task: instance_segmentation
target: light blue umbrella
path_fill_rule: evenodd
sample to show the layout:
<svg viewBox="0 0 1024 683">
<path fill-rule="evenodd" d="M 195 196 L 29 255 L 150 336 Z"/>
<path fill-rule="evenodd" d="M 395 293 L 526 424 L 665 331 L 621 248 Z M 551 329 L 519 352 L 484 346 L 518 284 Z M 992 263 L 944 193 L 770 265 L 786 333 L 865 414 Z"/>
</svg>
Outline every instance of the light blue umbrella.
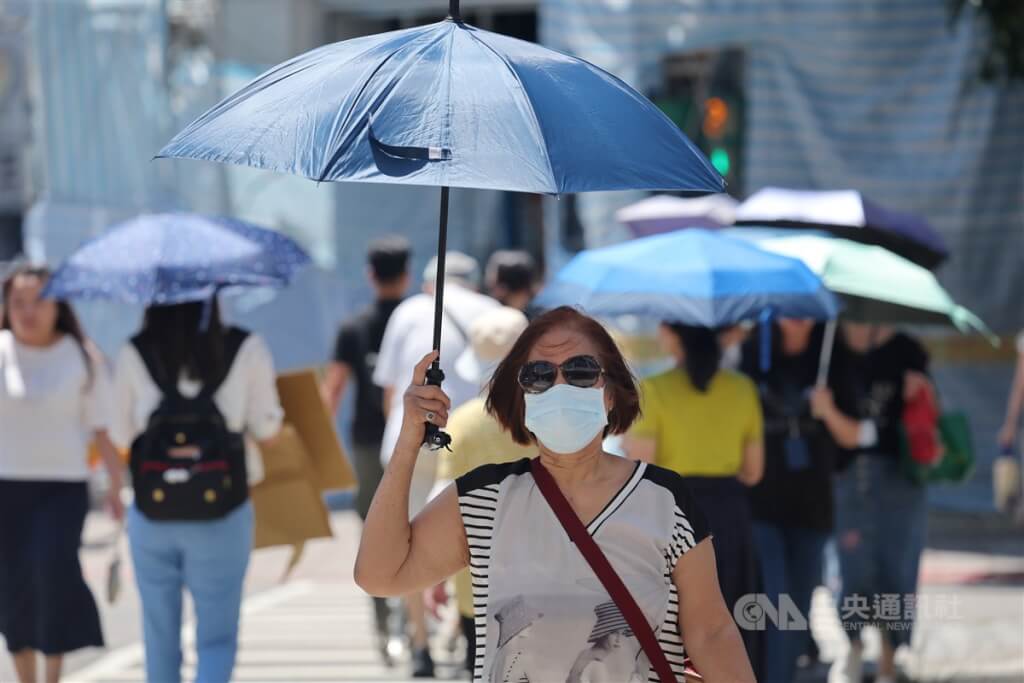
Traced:
<svg viewBox="0 0 1024 683">
<path fill-rule="evenodd" d="M 236 219 L 211 217 L 185 213 L 143 215 L 119 224 L 80 247 L 54 273 L 46 288 L 46 296 L 61 299 L 106 299 L 141 305 L 167 305 L 209 299 L 222 289 L 246 287 L 285 287 L 298 271 L 310 263 L 310 257 L 293 240 L 279 233 L 254 226 Z"/>
<path fill-rule="evenodd" d="M 838 314 L 838 302 L 813 272 L 800 260 L 764 251 L 751 243 L 702 229 L 687 229 L 671 233 L 638 239 L 607 247 L 583 251 L 573 258 L 538 295 L 537 304 L 541 306 L 578 305 L 591 314 L 600 316 L 639 315 L 666 321 L 713 328 L 758 318 L 765 314 L 799 318 L 832 319 Z"/>
</svg>

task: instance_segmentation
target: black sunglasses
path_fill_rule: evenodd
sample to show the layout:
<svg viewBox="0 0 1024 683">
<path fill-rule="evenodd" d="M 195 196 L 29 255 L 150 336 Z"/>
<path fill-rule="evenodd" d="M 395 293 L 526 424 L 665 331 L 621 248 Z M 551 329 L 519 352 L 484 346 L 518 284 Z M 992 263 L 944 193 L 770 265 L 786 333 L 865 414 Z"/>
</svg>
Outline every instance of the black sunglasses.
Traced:
<svg viewBox="0 0 1024 683">
<path fill-rule="evenodd" d="M 581 388 L 591 388 L 596 385 L 603 373 L 601 365 L 594 357 L 587 355 L 579 355 L 571 358 L 559 365 L 546 361 L 541 360 L 528 362 L 521 368 L 518 379 L 520 385 L 526 393 L 535 394 L 543 393 L 555 385 L 560 371 L 567 384 Z"/>
</svg>

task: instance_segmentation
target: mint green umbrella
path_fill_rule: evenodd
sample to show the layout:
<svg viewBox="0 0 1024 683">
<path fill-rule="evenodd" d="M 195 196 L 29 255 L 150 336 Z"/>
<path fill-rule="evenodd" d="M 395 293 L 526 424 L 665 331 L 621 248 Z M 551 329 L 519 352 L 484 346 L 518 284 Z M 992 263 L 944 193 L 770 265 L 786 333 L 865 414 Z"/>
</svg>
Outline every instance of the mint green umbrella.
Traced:
<svg viewBox="0 0 1024 683">
<path fill-rule="evenodd" d="M 842 296 L 844 305 L 843 318 L 865 322 L 897 324 L 951 324 L 965 334 L 976 330 L 991 340 L 996 337 L 978 316 L 955 302 L 930 271 L 882 247 L 809 233 L 794 234 L 771 231 L 736 229 L 730 233 L 753 241 L 763 249 L 802 260 L 825 284 L 828 289 Z"/>
<path fill-rule="evenodd" d="M 999 345 L 999 340 L 977 315 L 955 302 L 930 271 L 884 248 L 808 232 L 795 234 L 766 229 L 739 228 L 728 231 L 732 235 L 753 241 L 762 249 L 802 260 L 824 283 L 828 289 L 841 296 L 844 306 L 841 316 L 849 320 L 882 324 L 951 324 L 964 333 L 976 331 L 982 334 L 994 345 Z M 819 367 L 817 383 L 824 386 L 830 364 L 836 327 L 833 320 L 827 327 Z"/>
</svg>

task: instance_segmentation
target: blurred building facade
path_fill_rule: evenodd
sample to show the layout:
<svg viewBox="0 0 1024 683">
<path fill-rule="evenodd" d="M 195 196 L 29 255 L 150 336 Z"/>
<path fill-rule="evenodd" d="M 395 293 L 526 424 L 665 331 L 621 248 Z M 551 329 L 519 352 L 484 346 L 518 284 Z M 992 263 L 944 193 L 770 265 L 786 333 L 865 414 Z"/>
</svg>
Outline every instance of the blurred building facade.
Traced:
<svg viewBox="0 0 1024 683">
<path fill-rule="evenodd" d="M 26 134 L 0 130 L 0 185 L 4 180 L 5 139 L 17 142 L 32 162 L 32 192 L 18 209 L 26 213 L 23 248 L 32 259 L 56 263 L 80 243 L 116 221 L 144 211 L 179 209 L 235 215 L 291 234 L 312 253 L 317 265 L 288 290 L 270 298 L 260 293 L 227 301 L 230 316 L 266 334 L 280 366 L 318 365 L 327 358 L 338 321 L 365 303 L 370 294 L 364 279 L 366 246 L 374 237 L 393 232 L 408 236 L 414 245 L 416 273 L 435 251 L 438 191 L 428 188 L 325 184 L 250 169 L 176 160 L 152 161 L 153 154 L 192 118 L 272 65 L 322 44 L 443 19 L 448 1 L 344 0 L 16 0 L 0 4 L 0 17 L 21 16 L 31 104 L 34 147 L 25 146 Z M 452 195 L 450 246 L 483 257 L 498 247 L 524 247 L 542 255 L 541 200 L 492 192 L 455 190 Z M 519 0 L 467 1 L 467 19 L 524 39 L 536 39 L 536 3 Z M 106 351 L 112 351 L 136 325 L 139 312 L 106 304 L 79 305 L 92 334 Z M 0 23 L 0 97 L 4 86 L 6 19 Z M 0 187 L 0 230 L 3 222 L 5 187 Z"/>
<path fill-rule="evenodd" d="M 949 3 L 918 0 L 542 0 L 540 37 L 545 44 L 577 55 L 613 72 L 654 98 L 711 154 L 720 170 L 732 174 L 730 192 L 741 198 L 766 185 L 814 189 L 858 189 L 882 205 L 924 215 L 944 235 L 954 255 L 938 274 L 957 299 L 980 314 L 997 330 L 1007 335 L 1024 325 L 1022 254 L 1024 250 L 1024 83 L 986 82 L 978 77 L 989 42 L 988 28 L 971 9 L 953 18 Z M 979 466 L 975 478 L 964 487 L 935 490 L 944 503 L 965 507 L 990 507 L 989 469 L 1012 370 L 1013 345 L 994 352 L 978 340 L 960 340 L 954 336 L 931 341 L 945 408 L 967 410 L 974 424 Z M 622 237 L 610 216 L 631 197 L 596 194 L 578 199 L 588 241 L 595 244 Z"/>
<path fill-rule="evenodd" d="M 952 22 L 944 2 L 921 0 L 463 0 L 464 16 L 472 23 L 579 55 L 621 77 L 652 97 L 708 152 L 739 198 L 767 184 L 811 188 L 857 188 L 882 204 L 926 215 L 946 237 L 956 256 L 940 275 L 955 295 L 1004 333 L 1024 323 L 1016 298 L 1024 286 L 1020 255 L 1024 242 L 1024 88 L 979 82 L 976 75 L 987 35 L 969 13 Z M 205 108 L 273 64 L 327 42 L 439 20 L 447 10 L 447 0 L 9 0 L 0 3 L 0 262 L 22 248 L 35 259 L 56 262 L 84 240 L 119 219 L 144 211 L 180 209 L 233 214 L 290 233 L 311 251 L 318 265 L 289 290 L 267 300 L 259 294 L 229 301 L 230 315 L 266 334 L 281 367 L 321 363 L 329 351 L 336 324 L 370 297 L 363 279 L 365 246 L 375 235 L 397 231 L 413 240 L 417 271 L 435 250 L 436 189 L 312 183 L 303 179 L 197 162 L 150 160 L 163 143 Z M 611 217 L 617 208 L 640 197 L 634 193 L 544 199 L 490 192 L 454 191 L 450 244 L 481 257 L 496 247 L 526 247 L 556 268 L 572 249 L 618 241 L 628 235 Z M 948 404 L 965 402 L 986 441 L 999 419 L 1008 367 L 971 358 L 940 370 Z M 98 303 L 81 307 L 89 330 L 111 352 L 137 324 L 138 311 Z"/>
</svg>

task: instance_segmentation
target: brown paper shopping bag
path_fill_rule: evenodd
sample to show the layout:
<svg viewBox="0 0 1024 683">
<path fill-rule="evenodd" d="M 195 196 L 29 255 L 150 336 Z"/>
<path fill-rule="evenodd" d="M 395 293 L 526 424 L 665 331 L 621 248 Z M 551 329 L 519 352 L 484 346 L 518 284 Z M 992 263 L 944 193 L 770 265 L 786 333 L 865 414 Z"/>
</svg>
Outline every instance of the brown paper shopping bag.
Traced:
<svg viewBox="0 0 1024 683">
<path fill-rule="evenodd" d="M 315 483 L 320 491 L 351 489 L 356 487 L 357 481 L 343 450 L 332 420 L 321 398 L 316 373 L 311 369 L 281 374 L 278 378 L 277 387 L 285 415 L 285 421 L 293 426 L 298 433 L 311 459 L 316 478 Z"/>
<path fill-rule="evenodd" d="M 315 482 L 315 475 L 310 458 L 296 430 L 287 423 L 275 441 L 264 448 L 265 479 L 250 490 L 256 518 L 254 547 L 259 548 L 282 545 L 295 545 L 311 539 L 331 536 L 327 512 Z"/>
</svg>

